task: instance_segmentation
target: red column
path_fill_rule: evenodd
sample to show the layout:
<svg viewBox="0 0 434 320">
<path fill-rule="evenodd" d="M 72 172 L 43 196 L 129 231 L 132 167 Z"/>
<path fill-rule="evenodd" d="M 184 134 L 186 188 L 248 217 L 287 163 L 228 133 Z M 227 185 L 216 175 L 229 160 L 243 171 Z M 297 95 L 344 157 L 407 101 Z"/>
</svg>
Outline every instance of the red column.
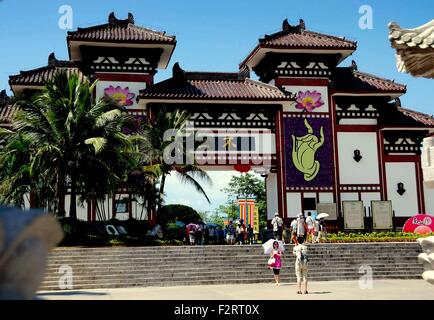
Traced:
<svg viewBox="0 0 434 320">
<path fill-rule="evenodd" d="M 277 197 L 278 201 L 278 211 L 281 216 L 285 219 L 287 218 L 286 197 L 286 188 L 285 165 L 285 161 L 284 154 L 285 150 L 284 145 L 284 138 L 283 131 L 284 133 L 283 120 L 283 114 L 282 109 L 278 109 L 276 113 L 276 123 L 275 142 L 276 146 L 277 168 L 277 189 L 278 193 Z"/>
</svg>

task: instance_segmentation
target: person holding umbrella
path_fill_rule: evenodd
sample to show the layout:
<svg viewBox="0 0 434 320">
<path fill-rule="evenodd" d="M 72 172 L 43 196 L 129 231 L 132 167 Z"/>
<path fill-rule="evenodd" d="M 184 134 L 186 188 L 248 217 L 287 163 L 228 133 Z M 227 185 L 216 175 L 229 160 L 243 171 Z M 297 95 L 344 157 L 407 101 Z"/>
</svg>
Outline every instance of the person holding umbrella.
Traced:
<svg viewBox="0 0 434 320">
<path fill-rule="evenodd" d="M 273 243 L 273 249 L 270 255 L 270 259 L 274 259 L 274 265 L 270 266 L 272 267 L 276 286 L 280 286 L 280 278 L 281 260 L 282 252 L 279 247 L 279 242 L 275 240 Z"/>
<path fill-rule="evenodd" d="M 281 285 L 280 284 L 280 277 L 281 261 L 282 255 L 285 249 L 282 241 L 278 241 L 274 239 L 269 239 L 266 243 L 262 245 L 264 249 L 264 254 L 270 254 L 270 256 L 268 262 L 268 267 L 273 270 L 274 277 L 276 285 L 277 286 Z"/>
<path fill-rule="evenodd" d="M 186 226 L 186 230 L 188 237 L 190 245 L 195 245 L 195 234 L 198 227 L 196 224 L 192 223 L 191 223 Z"/>
<path fill-rule="evenodd" d="M 317 242 L 322 242 L 322 240 L 326 241 L 326 231 L 325 222 L 325 218 L 329 216 L 327 213 L 320 213 L 317 217 L 318 220 L 319 218 L 318 229 L 318 235 L 316 241 Z"/>
</svg>

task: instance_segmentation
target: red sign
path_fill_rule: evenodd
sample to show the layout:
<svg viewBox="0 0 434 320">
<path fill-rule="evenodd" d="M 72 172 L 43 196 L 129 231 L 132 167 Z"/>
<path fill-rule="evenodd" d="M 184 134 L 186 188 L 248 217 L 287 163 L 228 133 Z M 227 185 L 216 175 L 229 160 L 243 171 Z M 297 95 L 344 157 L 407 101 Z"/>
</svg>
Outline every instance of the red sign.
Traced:
<svg viewBox="0 0 434 320">
<path fill-rule="evenodd" d="M 421 234 L 425 234 L 429 233 L 434 232 L 434 217 L 430 215 L 426 214 L 418 214 L 408 219 L 404 225 L 403 230 L 403 232 L 407 232 Z"/>
<path fill-rule="evenodd" d="M 241 173 L 245 173 L 251 170 L 251 166 L 247 164 L 235 164 L 234 167 L 235 170 L 241 172 Z"/>
</svg>

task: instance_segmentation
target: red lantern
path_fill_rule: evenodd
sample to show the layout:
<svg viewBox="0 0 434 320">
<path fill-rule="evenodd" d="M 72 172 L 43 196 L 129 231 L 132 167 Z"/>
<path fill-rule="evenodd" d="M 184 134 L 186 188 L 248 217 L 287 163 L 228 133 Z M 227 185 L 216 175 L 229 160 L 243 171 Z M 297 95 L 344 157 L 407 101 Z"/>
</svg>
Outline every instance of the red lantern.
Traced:
<svg viewBox="0 0 434 320">
<path fill-rule="evenodd" d="M 239 172 L 244 173 L 245 173 L 251 170 L 251 165 L 245 164 L 236 164 L 235 166 L 234 164 L 234 169 Z"/>
</svg>

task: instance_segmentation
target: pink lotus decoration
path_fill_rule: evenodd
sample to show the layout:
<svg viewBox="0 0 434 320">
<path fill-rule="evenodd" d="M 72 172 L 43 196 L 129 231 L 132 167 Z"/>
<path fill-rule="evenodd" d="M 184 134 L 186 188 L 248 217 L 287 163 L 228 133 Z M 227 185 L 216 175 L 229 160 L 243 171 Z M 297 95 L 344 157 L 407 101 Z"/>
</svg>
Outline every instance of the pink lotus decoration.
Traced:
<svg viewBox="0 0 434 320">
<path fill-rule="evenodd" d="M 129 87 L 122 88 L 119 86 L 116 87 L 110 86 L 109 87 L 104 89 L 104 94 L 111 98 L 117 102 L 119 106 L 130 106 L 134 104 L 133 98 L 136 97 L 134 93 L 130 92 Z"/>
<path fill-rule="evenodd" d="M 317 92 L 316 90 L 312 91 L 307 90 L 309 91 L 303 92 L 299 91 L 296 100 L 296 108 L 299 109 L 305 110 L 309 112 L 313 111 L 314 109 L 318 108 L 323 105 L 324 105 L 324 103 L 321 99 L 321 93 Z"/>
</svg>

